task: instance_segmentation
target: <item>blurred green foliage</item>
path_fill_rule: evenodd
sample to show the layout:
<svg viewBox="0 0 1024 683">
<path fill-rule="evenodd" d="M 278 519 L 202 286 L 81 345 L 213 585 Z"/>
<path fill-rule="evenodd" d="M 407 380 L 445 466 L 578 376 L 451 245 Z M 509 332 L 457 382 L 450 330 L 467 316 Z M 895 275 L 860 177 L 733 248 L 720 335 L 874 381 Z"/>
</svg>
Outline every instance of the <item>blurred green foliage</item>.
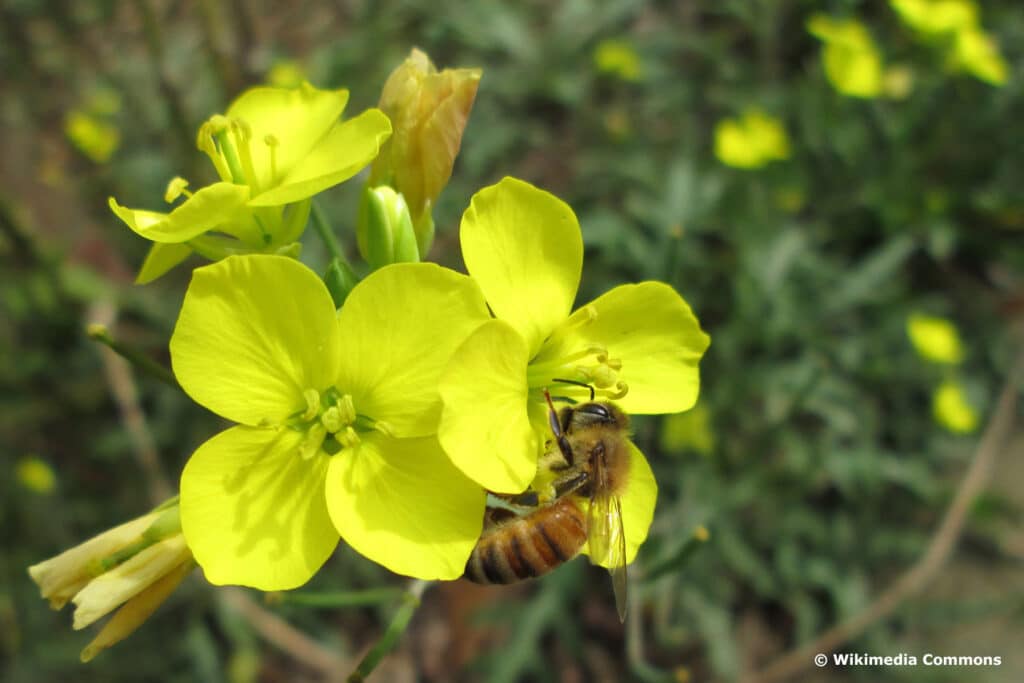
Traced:
<svg viewBox="0 0 1024 683">
<path fill-rule="evenodd" d="M 488 634 L 474 656 L 450 654 L 444 665 L 422 668 L 423 680 L 558 681 L 563 674 L 666 681 L 682 667 L 696 679 L 731 679 L 858 611 L 924 549 L 975 441 L 946 433 L 934 423 L 929 402 L 945 371 L 916 356 L 905 334 L 907 317 L 917 311 L 950 318 L 961 332 L 967 357 L 958 371 L 975 410 L 986 416 L 1016 347 L 1008 329 L 1024 293 L 1024 169 L 1023 16 L 1015 0 L 985 3 L 980 19 L 1009 63 L 1010 80 L 1000 88 L 947 69 L 939 52 L 917 40 L 886 3 L 730 0 L 692 3 L 578 0 L 527 3 L 398 1 L 285 4 L 6 0 L 0 4 L 0 145 L 0 468 L 0 523 L 5 537 L 0 569 L 0 678 L 6 681 L 301 680 L 309 671 L 261 642 L 249 625 L 197 582 L 190 582 L 136 636 L 86 667 L 76 661 L 87 638 L 71 631 L 68 613 L 49 613 L 28 580 L 25 567 L 149 508 L 152 501 L 94 345 L 83 334 L 100 301 L 118 310 L 117 336 L 165 360 L 167 341 L 188 276 L 184 269 L 145 289 L 128 284 L 147 247 L 107 211 L 106 196 L 156 209 L 172 174 L 209 181 L 193 140 L 196 125 L 283 59 L 296 60 L 316 85 L 352 89 L 351 113 L 374 104 L 387 73 L 418 45 L 440 66 L 483 66 L 484 76 L 451 183 L 434 211 L 438 232 L 431 258 L 458 266 L 457 220 L 472 193 L 504 175 L 520 176 L 565 198 L 580 216 L 587 248 L 581 302 L 621 282 L 664 278 L 687 297 L 713 341 L 702 367 L 701 440 L 687 442 L 665 419 L 637 419 L 636 439 L 655 469 L 661 489 L 655 524 L 633 572 L 631 624 L 618 629 L 606 576 L 580 561 L 525 589 L 525 601 L 488 592 L 486 606 L 445 626 L 453 639 L 469 629 Z M 901 66 L 905 97 L 854 100 L 832 89 L 806 21 L 820 11 L 865 23 L 886 63 Z M 990 651 L 942 654 L 1003 654 L 1024 634 L 1024 588 L 1018 580 L 1004 602 L 967 594 L 950 604 L 922 601 L 848 646 L 855 652 L 921 651 L 949 624 L 1007 613 L 1005 639 Z M 140 376 L 139 402 L 172 482 L 193 448 L 219 428 L 213 418 L 172 390 Z M 789 136 L 789 158 L 752 171 L 727 167 L 713 156 L 714 124 L 754 106 L 779 119 Z M 275 611 L 343 656 L 353 656 L 379 635 L 393 605 L 321 612 L 286 603 Z M 1024 498 L 998 491 L 976 509 L 962 554 L 998 571 L 1020 565 L 1002 537 L 1024 518 Z M 395 585 L 398 581 L 343 547 L 310 588 L 340 590 Z M 463 586 L 432 591 L 397 657 L 418 662 L 433 614 L 456 615 Z M 110 161 L 100 163 L 65 129 L 68 113 L 85 111 L 119 133 Z M 359 186 L 351 182 L 323 198 L 351 253 Z M 54 493 L 34 492 L 15 476 L 17 463 L 32 454 L 57 473 Z M 964 670 L 907 668 L 882 671 L 887 680 L 963 680 Z M 1024 664 L 1019 658 L 997 670 L 970 670 L 971 680 L 1019 680 Z M 877 680 L 877 669 L 833 671 L 834 680 Z M 325 265 L 321 245 L 310 237 L 304 251 L 315 266 Z M 703 524 L 711 538 L 691 552 L 691 531 Z M 95 108 L 97 94 L 114 92 L 118 106 Z"/>
</svg>

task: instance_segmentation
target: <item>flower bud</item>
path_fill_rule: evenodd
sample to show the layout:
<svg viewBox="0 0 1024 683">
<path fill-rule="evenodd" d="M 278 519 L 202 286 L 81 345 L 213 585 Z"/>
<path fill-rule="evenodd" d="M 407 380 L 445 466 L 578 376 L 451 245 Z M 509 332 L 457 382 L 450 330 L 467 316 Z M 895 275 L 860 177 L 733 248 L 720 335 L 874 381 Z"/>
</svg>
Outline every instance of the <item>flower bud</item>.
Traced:
<svg viewBox="0 0 1024 683">
<path fill-rule="evenodd" d="M 75 604 L 74 629 L 81 629 L 116 609 L 121 608 L 82 653 L 82 661 L 88 661 L 100 651 L 128 636 L 164 601 L 178 584 L 196 565 L 181 531 L 179 509 L 176 500 L 148 514 L 109 530 L 57 556 L 29 568 L 30 577 L 40 586 L 42 597 L 48 599 L 52 608 L 59 609 L 70 600 Z"/>
<path fill-rule="evenodd" d="M 394 263 L 419 261 L 419 249 L 409 209 L 403 196 L 387 185 L 373 188 L 364 188 L 357 226 L 357 235 L 360 251 L 367 262 L 375 269 Z"/>
<path fill-rule="evenodd" d="M 414 48 L 410 55 L 389 77 L 383 89 L 379 105 L 392 121 L 393 135 L 384 146 L 372 167 L 369 186 L 390 185 L 405 197 L 414 224 L 420 254 L 426 254 L 433 237 L 432 205 L 449 180 L 482 73 L 480 69 L 448 69 L 438 72 L 425 53 Z"/>
</svg>

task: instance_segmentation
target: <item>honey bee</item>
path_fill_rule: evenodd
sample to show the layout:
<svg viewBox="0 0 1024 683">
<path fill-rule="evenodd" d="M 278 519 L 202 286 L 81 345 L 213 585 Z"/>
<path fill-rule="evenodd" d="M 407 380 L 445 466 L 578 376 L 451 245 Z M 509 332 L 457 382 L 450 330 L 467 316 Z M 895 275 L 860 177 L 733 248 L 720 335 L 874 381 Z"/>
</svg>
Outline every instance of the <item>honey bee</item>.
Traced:
<svg viewBox="0 0 1024 683">
<path fill-rule="evenodd" d="M 557 460 L 548 468 L 558 473 L 553 483 L 555 498 L 519 516 L 505 509 L 489 512 L 488 524 L 467 562 L 465 576 L 475 582 L 485 584 L 506 584 L 543 575 L 578 555 L 586 543 L 591 562 L 606 565 L 611 575 L 619 616 L 624 622 L 626 610 L 626 548 L 620 498 L 627 480 L 630 462 L 628 434 L 629 417 L 612 403 L 592 401 L 556 411 L 549 394 L 545 392 L 549 407 L 549 421 L 553 434 L 544 457 L 546 461 Z"/>
</svg>

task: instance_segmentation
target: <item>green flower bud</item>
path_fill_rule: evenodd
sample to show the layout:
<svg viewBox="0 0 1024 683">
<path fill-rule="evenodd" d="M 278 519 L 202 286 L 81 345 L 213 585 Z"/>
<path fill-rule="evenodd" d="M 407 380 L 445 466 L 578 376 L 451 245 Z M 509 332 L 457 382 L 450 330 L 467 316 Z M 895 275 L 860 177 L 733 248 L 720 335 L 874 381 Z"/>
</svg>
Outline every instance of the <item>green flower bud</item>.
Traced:
<svg viewBox="0 0 1024 683">
<path fill-rule="evenodd" d="M 388 185 L 364 189 L 357 226 L 357 238 L 361 254 L 374 270 L 393 263 L 408 262 L 418 262 L 420 254 L 411 216 L 404 197 Z"/>
</svg>

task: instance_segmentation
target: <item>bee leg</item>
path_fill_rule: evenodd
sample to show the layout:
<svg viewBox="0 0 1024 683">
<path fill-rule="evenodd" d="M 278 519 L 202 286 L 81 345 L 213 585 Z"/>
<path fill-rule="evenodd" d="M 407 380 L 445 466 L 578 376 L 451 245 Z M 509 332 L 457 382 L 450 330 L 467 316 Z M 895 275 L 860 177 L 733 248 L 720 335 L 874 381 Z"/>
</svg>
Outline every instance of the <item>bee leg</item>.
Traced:
<svg viewBox="0 0 1024 683">
<path fill-rule="evenodd" d="M 510 505 L 520 507 L 535 507 L 539 504 L 538 495 L 535 491 L 526 490 L 525 492 L 508 497 L 507 500 Z"/>
<path fill-rule="evenodd" d="M 590 478 L 588 472 L 577 470 L 572 473 L 559 478 L 552 482 L 552 486 L 556 493 L 556 497 L 561 497 L 570 493 L 577 492 L 589 484 Z"/>
<path fill-rule="evenodd" d="M 574 461 L 572 449 L 568 441 L 563 432 L 557 413 L 555 409 L 549 392 L 545 390 L 544 394 L 549 407 L 549 423 L 560 451 L 570 467 Z"/>
</svg>

